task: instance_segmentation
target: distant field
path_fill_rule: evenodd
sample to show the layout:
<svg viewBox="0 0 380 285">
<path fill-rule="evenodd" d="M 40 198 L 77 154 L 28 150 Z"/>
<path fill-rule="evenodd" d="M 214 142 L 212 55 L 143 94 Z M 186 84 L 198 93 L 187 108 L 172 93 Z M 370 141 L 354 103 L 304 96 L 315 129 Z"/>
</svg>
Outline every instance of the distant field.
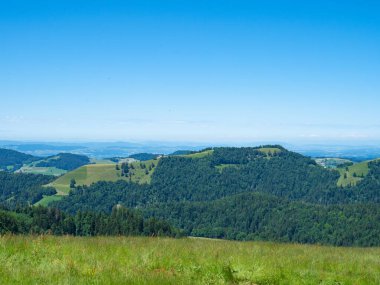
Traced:
<svg viewBox="0 0 380 285">
<path fill-rule="evenodd" d="M 217 168 L 220 172 L 227 168 L 238 168 L 239 166 L 235 164 L 219 164 L 221 165 L 216 165 L 215 168 Z"/>
<path fill-rule="evenodd" d="M 263 147 L 265 148 L 260 148 L 257 150 L 268 155 L 269 153 L 273 153 L 271 154 L 281 152 L 281 149 L 277 148 L 269 148 Z"/>
<path fill-rule="evenodd" d="M 55 176 L 59 176 L 64 174 L 68 172 L 67 171 L 62 169 L 59 169 L 55 167 L 37 167 L 36 165 L 42 161 L 46 161 L 44 160 L 40 160 L 25 164 L 18 170 L 16 172 L 28 173 L 35 174 L 51 175 Z M 54 157 L 53 157 L 49 159 L 54 159 Z"/>
<path fill-rule="evenodd" d="M 96 182 L 101 181 L 106 181 L 129 180 L 129 177 L 121 176 L 121 170 L 116 170 L 116 164 L 115 163 L 111 164 L 92 164 L 84 166 L 72 171 L 67 173 L 51 183 L 48 186 L 54 187 L 58 192 L 58 195 L 67 195 L 70 190 L 70 185 L 71 179 L 75 179 L 77 185 L 89 185 Z M 138 183 L 149 183 L 153 172 L 159 160 L 148 160 L 150 161 L 138 162 L 134 162 L 130 164 L 131 181 Z"/>
<path fill-rule="evenodd" d="M 91 158 L 90 161 L 91 163 L 98 164 L 117 164 L 111 160 L 107 159 L 97 159 Z"/>
<path fill-rule="evenodd" d="M 189 154 L 182 155 L 178 155 L 180 156 L 188 158 L 201 158 L 212 154 L 213 152 L 213 150 L 207 150 L 203 151 Z"/>
<path fill-rule="evenodd" d="M 54 201 L 58 201 L 62 199 L 63 196 L 61 195 L 55 195 L 51 196 L 44 196 L 39 202 L 35 203 L 35 206 L 41 205 L 42 206 L 48 206 L 48 204 Z"/>
<path fill-rule="evenodd" d="M 20 169 L 16 172 L 28 173 L 35 174 L 51 175 L 55 176 L 59 176 L 64 174 L 68 171 L 52 167 L 37 167 L 32 165 L 34 164 L 29 164 L 31 165 L 25 165 Z"/>
<path fill-rule="evenodd" d="M 380 248 L 343 248 L 257 242 L 239 242 L 188 238 L 180 239 L 129 237 L 96 237 L 92 238 L 40 236 L 0 236 L 0 279 L 2 284 L 255 284 L 259 285 L 270 284 L 380 284 Z"/>
<path fill-rule="evenodd" d="M 340 177 L 337 183 L 339 187 L 340 186 L 356 185 L 361 179 L 363 178 L 359 176 L 366 176 L 368 173 L 369 169 L 368 165 L 368 161 L 358 163 L 351 166 L 348 166 L 348 171 L 344 168 L 337 168 L 337 169 L 340 173 Z M 346 173 L 346 179 L 344 176 Z M 356 173 L 356 178 L 355 176 Z"/>
<path fill-rule="evenodd" d="M 207 150 L 203 151 L 189 154 L 182 155 L 178 155 L 180 156 L 188 158 L 200 158 L 205 157 L 212 154 L 213 152 L 213 150 Z M 281 149 L 277 148 L 258 148 L 257 150 L 268 155 L 270 153 L 276 153 L 281 152 Z M 224 168 L 229 166 L 225 166 L 221 168 Z"/>
<path fill-rule="evenodd" d="M 313 160 L 315 160 L 317 164 L 327 168 L 335 168 L 340 165 L 347 163 L 351 163 L 353 162 L 347 159 L 335 158 L 316 158 Z"/>
</svg>

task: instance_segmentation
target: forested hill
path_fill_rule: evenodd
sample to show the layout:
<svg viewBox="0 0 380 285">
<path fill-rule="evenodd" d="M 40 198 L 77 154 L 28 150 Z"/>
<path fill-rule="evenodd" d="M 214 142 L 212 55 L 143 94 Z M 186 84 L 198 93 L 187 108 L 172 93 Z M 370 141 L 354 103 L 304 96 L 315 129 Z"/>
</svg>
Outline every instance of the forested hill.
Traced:
<svg viewBox="0 0 380 285">
<path fill-rule="evenodd" d="M 13 150 L 0 148 L 0 170 L 5 170 L 14 171 L 20 168 L 24 163 L 28 163 L 39 159 L 39 158 L 23 153 Z"/>
<path fill-rule="evenodd" d="M 56 189 L 49 187 L 43 187 L 43 185 L 47 184 L 53 180 L 53 177 L 49 176 L 41 175 L 18 173 L 11 173 L 3 171 L 0 171 L 0 205 L 14 206 L 21 205 L 28 205 L 33 204 L 37 202 L 42 199 L 44 195 L 52 195 L 56 194 Z"/>
<path fill-rule="evenodd" d="M 146 161 L 154 159 L 158 157 L 159 156 L 158 154 L 146 153 L 135 153 L 137 154 L 133 154 L 128 157 L 131 158 L 141 161 Z"/>
<path fill-rule="evenodd" d="M 338 171 L 325 169 L 317 164 L 311 159 L 285 149 L 280 146 L 266 146 L 253 148 L 215 148 L 196 153 L 161 158 L 153 174 L 150 184 L 139 185 L 129 181 L 101 182 L 88 186 L 78 187 L 55 205 L 72 213 L 82 210 L 92 210 L 109 213 L 116 204 L 131 208 L 138 208 L 148 217 L 152 216 L 167 220 L 190 235 L 237 239 L 259 239 L 332 244 L 339 245 L 380 245 L 380 175 L 380 162 L 369 163 L 369 173 L 356 186 L 338 187 L 337 182 L 340 175 Z"/>
<path fill-rule="evenodd" d="M 43 160 L 42 160 L 35 165 L 38 167 L 54 167 L 60 169 L 66 170 L 68 171 L 73 170 L 82 166 L 90 163 L 90 161 L 88 157 L 87 156 L 68 153 L 59 153 L 59 154 L 47 158 Z"/>
</svg>

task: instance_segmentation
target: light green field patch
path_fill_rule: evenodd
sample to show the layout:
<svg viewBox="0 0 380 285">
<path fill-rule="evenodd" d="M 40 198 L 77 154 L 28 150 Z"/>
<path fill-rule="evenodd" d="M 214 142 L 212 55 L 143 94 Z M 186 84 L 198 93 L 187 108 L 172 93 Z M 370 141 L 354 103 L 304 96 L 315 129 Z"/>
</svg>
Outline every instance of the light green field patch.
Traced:
<svg viewBox="0 0 380 285">
<path fill-rule="evenodd" d="M 159 159 L 155 159 L 157 160 L 151 160 L 138 162 L 134 162 L 130 163 L 129 171 L 131 174 L 131 178 L 132 182 L 138 183 L 141 184 L 147 183 L 149 184 L 151 180 L 151 177 L 158 163 Z"/>
<path fill-rule="evenodd" d="M 236 168 L 237 170 L 238 166 L 239 165 L 233 164 L 219 164 L 221 165 L 216 165 L 215 168 L 217 168 L 219 172 L 222 172 L 224 169 L 229 168 Z"/>
<path fill-rule="evenodd" d="M 282 149 L 276 148 L 262 147 L 264 148 L 258 148 L 257 150 L 267 155 L 272 154 L 278 153 L 282 151 L 280 150 Z"/>
<path fill-rule="evenodd" d="M 128 176 L 121 176 L 121 170 L 116 170 L 116 164 L 92 164 L 86 165 L 67 173 L 51 183 L 47 185 L 55 188 L 59 195 L 67 195 L 70 190 L 70 183 L 73 178 L 76 182 L 76 185 L 88 185 L 101 181 L 113 181 L 123 180 L 135 182 L 141 184 L 146 183 L 150 183 L 151 176 L 159 160 L 150 160 L 143 162 L 134 162 L 130 164 Z M 120 169 L 122 164 L 118 164 Z"/>
<path fill-rule="evenodd" d="M 369 170 L 369 169 L 368 165 L 369 161 L 363 161 L 365 162 L 358 163 L 353 165 L 346 168 L 337 168 L 340 174 L 340 176 L 337 183 L 338 186 L 343 186 L 355 185 L 360 181 L 368 174 Z M 346 174 L 346 179 L 345 177 Z"/>
<path fill-rule="evenodd" d="M 36 174 L 41 174 L 46 175 L 59 176 L 64 174 L 68 172 L 67 171 L 62 169 L 60 169 L 53 167 L 37 167 L 32 165 L 34 164 L 29 164 L 31 165 L 25 165 L 16 172 L 18 172 Z"/>
<path fill-rule="evenodd" d="M 42 205 L 40 206 L 45 206 L 45 207 L 49 205 L 49 203 L 53 202 L 54 201 L 58 201 L 62 199 L 64 197 L 61 195 L 56 195 L 48 196 L 44 195 L 44 197 L 38 202 L 34 204 L 35 206 Z"/>
<path fill-rule="evenodd" d="M 206 150 L 204 151 L 198 152 L 190 154 L 184 155 L 178 155 L 180 156 L 188 158 L 201 158 L 211 155 L 213 152 L 213 150 Z"/>
<path fill-rule="evenodd" d="M 154 284 L 180 284 L 184 285 L 203 284 L 269 284 L 332 284 L 359 285 L 380 284 L 380 248 L 329 247 L 314 245 L 287 244 L 264 242 L 242 242 L 184 238 L 178 239 L 143 237 L 105 237 L 39 236 L 5 235 L 0 237 L 0 258 L 1 262 L 0 279 L 2 284 Z"/>
<path fill-rule="evenodd" d="M 37 167 L 36 165 L 40 163 L 41 162 L 55 160 L 59 158 L 59 156 L 55 156 L 50 158 L 32 162 L 33 163 L 26 164 L 18 170 L 16 172 L 28 173 L 33 174 L 39 174 L 46 175 L 59 176 L 64 174 L 68 172 L 67 171 L 62 169 L 59 169 L 55 167 Z"/>
<path fill-rule="evenodd" d="M 93 183 L 100 181 L 116 181 L 122 179 L 126 180 L 127 178 L 121 176 L 121 170 L 116 170 L 115 164 L 89 164 L 91 165 L 86 165 L 67 173 L 59 178 L 53 182 L 47 185 L 55 188 L 59 195 L 67 195 L 70 190 L 70 183 L 73 178 L 76 182 L 76 185 L 90 185 Z"/>
<path fill-rule="evenodd" d="M 335 168 L 340 165 L 347 163 L 351 163 L 353 162 L 347 159 L 335 158 L 316 158 L 313 160 L 315 160 L 317 164 L 326 168 Z"/>
<path fill-rule="evenodd" d="M 116 163 L 108 159 L 99 159 L 91 158 L 90 161 L 92 164 L 116 164 Z"/>
</svg>

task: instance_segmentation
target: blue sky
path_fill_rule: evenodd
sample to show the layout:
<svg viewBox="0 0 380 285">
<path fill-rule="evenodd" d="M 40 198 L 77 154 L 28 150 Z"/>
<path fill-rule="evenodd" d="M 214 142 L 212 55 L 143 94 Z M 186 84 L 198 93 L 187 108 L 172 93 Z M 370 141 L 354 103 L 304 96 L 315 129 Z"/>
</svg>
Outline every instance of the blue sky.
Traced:
<svg viewBox="0 0 380 285">
<path fill-rule="evenodd" d="M 0 1 L 0 139 L 59 140 L 152 140 L 226 142 L 269 141 L 316 141 L 320 142 L 341 141 L 380 141 L 380 5 L 378 1 L 122 1 L 16 1 Z"/>
</svg>

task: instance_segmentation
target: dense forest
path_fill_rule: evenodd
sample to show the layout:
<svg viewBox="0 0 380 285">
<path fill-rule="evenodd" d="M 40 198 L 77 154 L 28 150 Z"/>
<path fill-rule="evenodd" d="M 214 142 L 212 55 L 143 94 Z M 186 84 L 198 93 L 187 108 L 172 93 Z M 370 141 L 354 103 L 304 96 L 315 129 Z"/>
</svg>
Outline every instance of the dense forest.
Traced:
<svg viewBox="0 0 380 285">
<path fill-rule="evenodd" d="M 22 167 L 24 163 L 27 163 L 40 159 L 31 155 L 8 149 L 1 149 L 0 147 L 0 170 L 7 170 L 14 171 Z"/>
<path fill-rule="evenodd" d="M 36 164 L 37 167 L 53 167 L 69 171 L 73 170 L 82 166 L 90 163 L 90 161 L 88 157 L 87 156 L 68 153 L 61 153 L 55 156 L 49 157 Z"/>
<path fill-rule="evenodd" d="M 0 171 L 0 204 L 9 206 L 16 205 L 31 205 L 37 202 L 43 198 L 43 195 L 53 195 L 57 192 L 54 188 L 48 187 L 41 187 L 55 179 L 51 176 L 30 174 L 16 173 L 9 173 L 4 171 Z"/>
<path fill-rule="evenodd" d="M 214 148 L 212 154 L 195 158 L 189 157 L 172 156 L 161 158 L 149 184 L 140 185 L 124 181 L 113 182 L 101 182 L 89 186 L 80 186 L 73 190 L 68 197 L 54 205 L 74 214 L 83 209 L 91 209 L 109 214 L 116 203 L 126 207 L 140 209 L 147 218 L 151 216 L 166 219 L 189 235 L 248 240 L 256 239 L 341 245 L 359 245 L 363 246 L 380 245 L 380 211 L 378 205 L 380 201 L 380 161 L 370 163 L 370 172 L 357 186 L 345 187 L 338 187 L 337 182 L 339 175 L 338 171 L 325 169 L 316 164 L 314 160 L 286 150 L 279 146 L 267 146 L 267 151 L 262 151 L 263 148 Z"/>
<path fill-rule="evenodd" d="M 135 211 L 116 206 L 112 210 L 110 214 L 77 211 L 76 215 L 69 215 L 57 209 L 38 206 L 39 207 L 32 207 L 16 208 L 11 211 L 8 209 L 0 209 L 0 234 L 10 233 L 21 234 L 47 234 L 64 235 L 66 234 L 78 236 L 115 235 L 134 235 L 157 236 L 179 236 L 180 232 L 172 227 L 169 223 L 153 218 L 143 219 L 141 215 Z"/>
</svg>

